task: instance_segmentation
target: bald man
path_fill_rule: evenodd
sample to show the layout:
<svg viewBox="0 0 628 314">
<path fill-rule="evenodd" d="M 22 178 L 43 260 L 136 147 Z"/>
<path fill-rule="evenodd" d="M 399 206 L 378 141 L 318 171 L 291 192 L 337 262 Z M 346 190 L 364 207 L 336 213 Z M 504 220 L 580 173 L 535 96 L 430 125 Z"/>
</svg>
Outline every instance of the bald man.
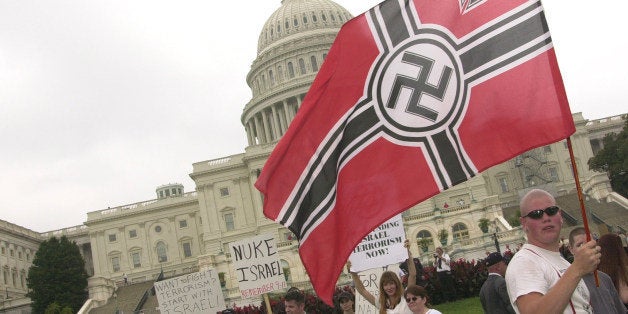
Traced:
<svg viewBox="0 0 628 314">
<path fill-rule="evenodd" d="M 590 294 L 582 278 L 593 271 L 600 262 L 600 247 L 596 245 L 595 241 L 590 241 L 582 245 L 578 255 L 571 264 L 562 257 L 559 251 L 560 245 L 560 233 L 563 223 L 560 209 L 556 204 L 555 198 L 548 192 L 538 189 L 533 189 L 522 198 L 520 204 L 521 215 L 520 220 L 523 229 L 527 236 L 528 241 L 514 257 L 509 264 L 506 274 L 507 290 L 514 309 L 518 313 L 593 313 L 590 304 Z"/>
</svg>

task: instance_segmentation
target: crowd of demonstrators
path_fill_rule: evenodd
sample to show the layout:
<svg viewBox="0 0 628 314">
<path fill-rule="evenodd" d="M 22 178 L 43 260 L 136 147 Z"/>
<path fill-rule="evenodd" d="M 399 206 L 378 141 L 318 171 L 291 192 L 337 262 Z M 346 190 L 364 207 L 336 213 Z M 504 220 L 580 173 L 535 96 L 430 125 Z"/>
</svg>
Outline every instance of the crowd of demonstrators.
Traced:
<svg viewBox="0 0 628 314">
<path fill-rule="evenodd" d="M 452 263 L 450 256 L 439 246 L 433 255 L 435 265 L 426 266 L 425 272 L 419 259 L 412 257 L 408 240 L 403 243 L 408 252 L 408 259 L 399 265 L 400 274 L 388 270 L 381 274 L 378 287 L 379 293 L 378 299 L 365 288 L 357 273 L 350 271 L 351 263 L 347 261 L 347 269 L 352 277 L 355 290 L 383 314 L 413 313 L 418 314 L 442 314 L 434 309 L 430 309 L 430 295 L 438 305 L 440 297 L 446 301 L 455 301 L 458 295 L 452 271 L 455 266 L 459 286 L 469 283 L 469 287 L 462 287 L 461 295 L 479 294 L 482 307 L 485 313 L 628 313 L 628 257 L 620 234 L 605 234 L 597 240 L 587 241 L 584 228 L 578 227 L 571 231 L 568 241 L 559 237 L 563 224 L 561 211 L 552 195 L 544 190 L 532 189 L 520 201 L 521 216 L 519 220 L 529 242 L 520 243 L 514 251 L 507 244 L 503 254 L 487 252 L 487 258 L 476 263 L 462 260 Z M 280 309 L 275 313 L 305 314 L 305 296 L 299 289 L 292 288 L 286 293 Z M 345 289 L 336 291 L 335 301 L 336 307 L 328 309 L 334 313 L 355 314 L 355 294 Z M 598 287 L 593 273 L 597 269 Z M 470 270 L 475 277 L 467 276 Z M 468 289 L 472 285 L 477 288 Z"/>
<path fill-rule="evenodd" d="M 610 314 L 614 313 L 621 314 L 626 314 L 626 309 L 621 301 L 610 277 L 605 273 L 601 271 L 597 271 L 598 283 L 596 283 L 595 275 L 592 272 L 584 276 L 583 279 L 590 294 L 590 303 L 593 309 L 594 313 L 606 313 Z M 574 257 L 574 258 L 579 254 L 578 252 L 582 246 L 586 243 L 586 233 L 584 227 L 576 227 L 569 233 L 569 249 Z M 604 257 L 604 252 L 602 247 L 602 260 Z M 599 288 L 597 285 L 599 282 Z"/>
<path fill-rule="evenodd" d="M 514 314 L 515 312 L 510 302 L 504 277 L 506 272 L 507 266 L 504 257 L 498 252 L 492 252 L 484 261 L 488 269 L 488 277 L 480 289 L 480 299 L 484 313 L 491 314 Z"/>
<path fill-rule="evenodd" d="M 596 269 L 600 262 L 601 250 L 594 240 L 582 244 L 572 264 L 563 258 L 559 252 L 560 244 L 560 232 L 563 224 L 563 220 L 554 197 L 548 192 L 538 189 L 533 189 L 522 198 L 520 204 L 521 215 L 520 222 L 528 241 L 514 256 L 508 266 L 506 273 L 507 288 L 511 302 L 518 313 L 589 313 L 593 311 L 589 302 L 590 294 L 582 278 Z"/>
<path fill-rule="evenodd" d="M 438 247 L 433 255 L 434 259 L 435 259 L 434 264 L 436 270 L 439 283 L 445 298 L 448 301 L 455 301 L 457 298 L 457 294 L 455 285 L 451 269 L 451 259 L 449 255 L 443 251 L 442 247 Z"/>
<path fill-rule="evenodd" d="M 623 303 L 628 307 L 628 257 L 622 244 L 621 239 L 617 234 L 608 233 L 599 238 L 598 243 L 600 245 L 602 255 L 599 269 L 609 275 L 613 283 L 616 288 Z"/>
<path fill-rule="evenodd" d="M 348 260 L 347 268 L 352 277 L 356 291 L 370 303 L 378 309 L 380 314 L 392 314 L 411 313 L 404 297 L 404 288 L 398 275 L 394 272 L 390 271 L 386 271 L 382 273 L 378 286 L 379 292 L 379 297 L 378 299 L 365 288 L 357 273 L 351 271 L 351 264 Z M 415 286 L 416 278 L 416 271 L 410 249 L 409 241 L 405 240 L 404 245 L 408 252 L 408 268 L 409 272 L 408 281 L 408 286 Z"/>
<path fill-rule="evenodd" d="M 408 306 L 409 310 L 414 314 L 443 314 L 439 311 L 434 309 L 429 309 L 429 299 L 428 294 L 425 288 L 421 286 L 415 285 L 411 285 L 406 288 L 404 293 L 404 297 Z"/>
</svg>

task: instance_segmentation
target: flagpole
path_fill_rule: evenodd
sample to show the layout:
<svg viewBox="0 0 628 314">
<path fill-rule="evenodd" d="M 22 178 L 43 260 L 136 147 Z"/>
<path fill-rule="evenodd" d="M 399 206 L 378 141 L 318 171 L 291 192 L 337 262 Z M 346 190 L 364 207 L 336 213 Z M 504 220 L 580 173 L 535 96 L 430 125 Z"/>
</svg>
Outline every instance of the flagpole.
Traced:
<svg viewBox="0 0 628 314">
<path fill-rule="evenodd" d="M 572 170 L 576 186 L 578 198 L 580 204 L 581 214 L 586 235 L 587 242 L 591 241 L 591 235 L 588 222 L 588 218 L 585 207 L 581 186 L 579 181 L 579 177 L 578 173 L 570 136 L 566 140 L 571 162 Z M 596 285 L 596 287 L 599 287 L 599 282 L 597 270 L 594 270 L 594 274 Z"/>
<path fill-rule="evenodd" d="M 269 298 L 267 293 L 264 293 L 263 296 L 266 305 L 267 313 L 268 314 L 273 314 Z"/>
</svg>

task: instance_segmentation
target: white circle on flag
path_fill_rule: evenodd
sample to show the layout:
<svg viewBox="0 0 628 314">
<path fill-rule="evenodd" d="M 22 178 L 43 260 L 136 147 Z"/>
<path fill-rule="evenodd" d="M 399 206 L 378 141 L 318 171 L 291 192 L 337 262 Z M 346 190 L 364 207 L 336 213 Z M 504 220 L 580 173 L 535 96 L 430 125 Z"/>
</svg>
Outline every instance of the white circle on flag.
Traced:
<svg viewBox="0 0 628 314">
<path fill-rule="evenodd" d="M 384 62 L 378 77 L 376 91 L 377 102 L 376 111 L 387 128 L 400 135 L 413 136 L 424 136 L 438 132 L 447 127 L 461 108 L 462 87 L 459 61 L 452 47 L 440 37 L 430 34 L 425 34 L 421 37 L 414 37 L 390 54 Z"/>
</svg>

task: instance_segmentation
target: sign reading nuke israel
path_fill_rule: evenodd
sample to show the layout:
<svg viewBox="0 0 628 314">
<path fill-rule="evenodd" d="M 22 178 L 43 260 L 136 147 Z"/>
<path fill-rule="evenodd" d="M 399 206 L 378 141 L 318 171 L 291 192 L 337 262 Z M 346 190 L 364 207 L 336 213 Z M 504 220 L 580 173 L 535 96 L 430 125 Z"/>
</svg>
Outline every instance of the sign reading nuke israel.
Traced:
<svg viewBox="0 0 628 314">
<path fill-rule="evenodd" d="M 274 237 L 268 234 L 264 234 L 250 238 L 230 243 L 230 250 L 232 257 L 239 288 L 243 299 L 255 297 L 276 290 L 283 289 L 287 287 L 282 266 L 281 265 Z"/>
</svg>

